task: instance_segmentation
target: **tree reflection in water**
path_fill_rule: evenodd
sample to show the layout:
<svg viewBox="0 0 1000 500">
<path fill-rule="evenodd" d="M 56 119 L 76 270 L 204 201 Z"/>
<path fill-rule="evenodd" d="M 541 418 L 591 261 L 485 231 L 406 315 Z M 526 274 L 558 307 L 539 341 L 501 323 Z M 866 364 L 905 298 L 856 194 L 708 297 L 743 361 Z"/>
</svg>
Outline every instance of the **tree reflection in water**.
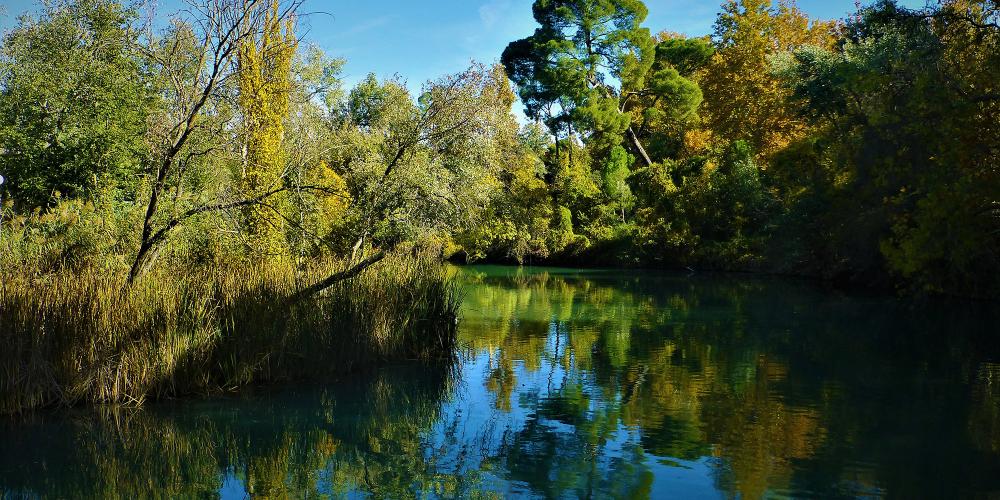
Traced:
<svg viewBox="0 0 1000 500">
<path fill-rule="evenodd" d="M 260 393 L 131 409 L 82 410 L 0 423 L 0 496 L 92 497 L 211 496 L 309 497 L 366 494 L 377 498 L 534 496 L 538 497 L 781 496 L 852 496 L 949 497 L 1000 493 L 1000 358 L 994 341 L 997 313 L 982 305 L 926 304 L 826 292 L 805 284 L 760 279 L 547 270 L 525 271 L 484 267 L 460 270 L 467 285 L 459 362 L 453 365 L 391 367 L 314 388 L 278 388 Z"/>
</svg>

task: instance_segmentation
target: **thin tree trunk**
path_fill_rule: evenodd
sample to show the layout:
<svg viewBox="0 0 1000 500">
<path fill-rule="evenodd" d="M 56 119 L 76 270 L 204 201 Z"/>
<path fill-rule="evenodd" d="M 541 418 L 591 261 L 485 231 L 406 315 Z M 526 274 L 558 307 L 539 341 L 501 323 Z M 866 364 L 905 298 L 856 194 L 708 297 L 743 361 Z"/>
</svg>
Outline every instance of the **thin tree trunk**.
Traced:
<svg viewBox="0 0 1000 500">
<path fill-rule="evenodd" d="M 572 124 L 570 124 L 568 132 L 567 140 L 568 144 L 568 161 L 567 170 L 571 170 L 573 167 L 573 151 L 574 145 Z"/>
<path fill-rule="evenodd" d="M 126 288 L 131 286 L 139 276 L 143 270 L 147 254 L 153 246 L 143 242 L 130 269 L 130 270 L 126 284 Z"/>
<path fill-rule="evenodd" d="M 637 135 L 632 127 L 630 126 L 627 131 L 629 137 L 632 143 L 635 148 L 639 153 L 644 162 L 647 167 L 651 167 L 653 163 L 650 157 L 641 143 Z"/>
<path fill-rule="evenodd" d="M 551 188 L 556 183 L 554 182 L 556 175 L 561 167 L 560 148 L 558 131 L 554 134 L 555 140 L 555 160 L 553 168 L 548 173 L 548 177 L 547 182 Z"/>
<path fill-rule="evenodd" d="M 368 258 L 348 269 L 334 274 L 312 285 L 301 290 L 290 297 L 287 301 L 287 305 L 293 305 L 318 293 L 330 287 L 339 282 L 355 277 L 368 268 L 384 259 L 387 254 L 383 251 Z"/>
<path fill-rule="evenodd" d="M 364 232 L 361 237 L 360 237 L 352 248 L 351 256 L 349 263 L 352 264 L 355 262 L 358 253 L 364 244 L 365 240 L 367 236 L 367 232 Z"/>
</svg>

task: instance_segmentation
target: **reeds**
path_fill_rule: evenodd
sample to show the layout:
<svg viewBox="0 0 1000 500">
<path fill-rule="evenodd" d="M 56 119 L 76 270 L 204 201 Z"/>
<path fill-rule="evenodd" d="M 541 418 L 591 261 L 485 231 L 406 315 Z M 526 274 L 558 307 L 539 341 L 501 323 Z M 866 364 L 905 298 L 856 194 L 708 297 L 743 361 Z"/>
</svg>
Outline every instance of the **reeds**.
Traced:
<svg viewBox="0 0 1000 500">
<path fill-rule="evenodd" d="M 340 264 L 334 263 L 304 271 L 282 262 L 267 262 L 230 269 L 203 270 L 185 275 L 158 270 L 125 290 L 123 277 L 89 270 L 42 275 L 4 271 L 0 285 L 0 414 L 15 413 L 39 407 L 83 403 L 141 404 L 146 399 L 234 389 L 247 384 L 320 376 L 364 368 L 386 361 L 447 356 L 453 352 L 458 301 L 455 287 L 440 263 L 428 257 L 395 256 L 359 276 L 337 284 L 316 297 L 290 305 L 287 297 Z"/>
</svg>

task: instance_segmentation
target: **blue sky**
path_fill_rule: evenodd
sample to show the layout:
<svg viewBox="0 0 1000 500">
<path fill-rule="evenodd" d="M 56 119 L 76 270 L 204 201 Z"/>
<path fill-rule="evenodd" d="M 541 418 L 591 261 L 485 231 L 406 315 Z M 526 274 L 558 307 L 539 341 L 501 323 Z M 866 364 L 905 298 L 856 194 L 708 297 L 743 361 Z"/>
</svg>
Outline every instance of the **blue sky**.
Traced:
<svg viewBox="0 0 1000 500">
<path fill-rule="evenodd" d="M 371 72 L 383 78 L 399 74 L 411 87 L 417 90 L 424 81 L 464 69 L 472 59 L 487 63 L 496 61 L 508 42 L 532 34 L 534 27 L 531 11 L 532 0 L 307 0 L 305 10 L 313 13 L 304 19 L 307 40 L 317 44 L 331 55 L 348 59 L 343 76 L 349 86 Z M 722 0 L 646 0 L 650 13 L 645 25 L 655 32 L 666 30 L 692 35 L 701 35 L 709 33 Z M 798 0 L 799 6 L 813 17 L 839 19 L 854 11 L 855 0 Z M 0 18 L 0 27 L 9 28 L 20 13 L 34 8 L 39 2 L 31 0 L 0 0 L 4 12 Z M 179 0 L 158 0 L 158 15 L 167 16 L 180 4 Z M 913 7 L 923 6 L 926 0 L 901 0 L 903 4 Z"/>
</svg>

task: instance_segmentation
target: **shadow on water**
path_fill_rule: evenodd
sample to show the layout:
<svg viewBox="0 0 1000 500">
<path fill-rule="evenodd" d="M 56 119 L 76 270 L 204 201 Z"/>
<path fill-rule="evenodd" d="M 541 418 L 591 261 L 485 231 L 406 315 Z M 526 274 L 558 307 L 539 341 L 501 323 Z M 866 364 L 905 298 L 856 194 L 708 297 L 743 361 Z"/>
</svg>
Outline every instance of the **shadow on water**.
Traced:
<svg viewBox="0 0 1000 500">
<path fill-rule="evenodd" d="M 248 494 L 261 497 L 302 498 L 321 492 L 337 494 L 363 490 L 384 497 L 408 496 L 412 487 L 444 487 L 435 477 L 433 457 L 422 454 L 422 435 L 439 416 L 441 399 L 449 392 L 453 368 L 441 364 L 386 368 L 375 376 L 353 377 L 323 389 L 276 388 L 231 398 L 156 405 L 142 410 L 122 409 L 73 410 L 69 415 L 36 415 L 30 420 L 0 424 L 0 439 L 5 449 L 0 454 L 0 497 L 21 497 L 94 498 L 196 497 L 216 496 L 243 498 Z"/>
<path fill-rule="evenodd" d="M 282 388 L 225 399 L 154 405 L 141 410 L 81 410 L 0 423 L 0 496 L 90 497 L 155 496 L 289 497 L 365 494 L 380 498 L 499 496 L 567 497 L 703 497 L 820 496 L 959 497 L 1000 495 L 1000 352 L 996 309 L 983 304 L 906 301 L 888 297 L 834 294 L 807 284 L 774 279 L 546 269 L 522 270 L 486 266 L 460 269 L 466 287 L 458 364 L 398 366 L 317 388 Z"/>
</svg>

